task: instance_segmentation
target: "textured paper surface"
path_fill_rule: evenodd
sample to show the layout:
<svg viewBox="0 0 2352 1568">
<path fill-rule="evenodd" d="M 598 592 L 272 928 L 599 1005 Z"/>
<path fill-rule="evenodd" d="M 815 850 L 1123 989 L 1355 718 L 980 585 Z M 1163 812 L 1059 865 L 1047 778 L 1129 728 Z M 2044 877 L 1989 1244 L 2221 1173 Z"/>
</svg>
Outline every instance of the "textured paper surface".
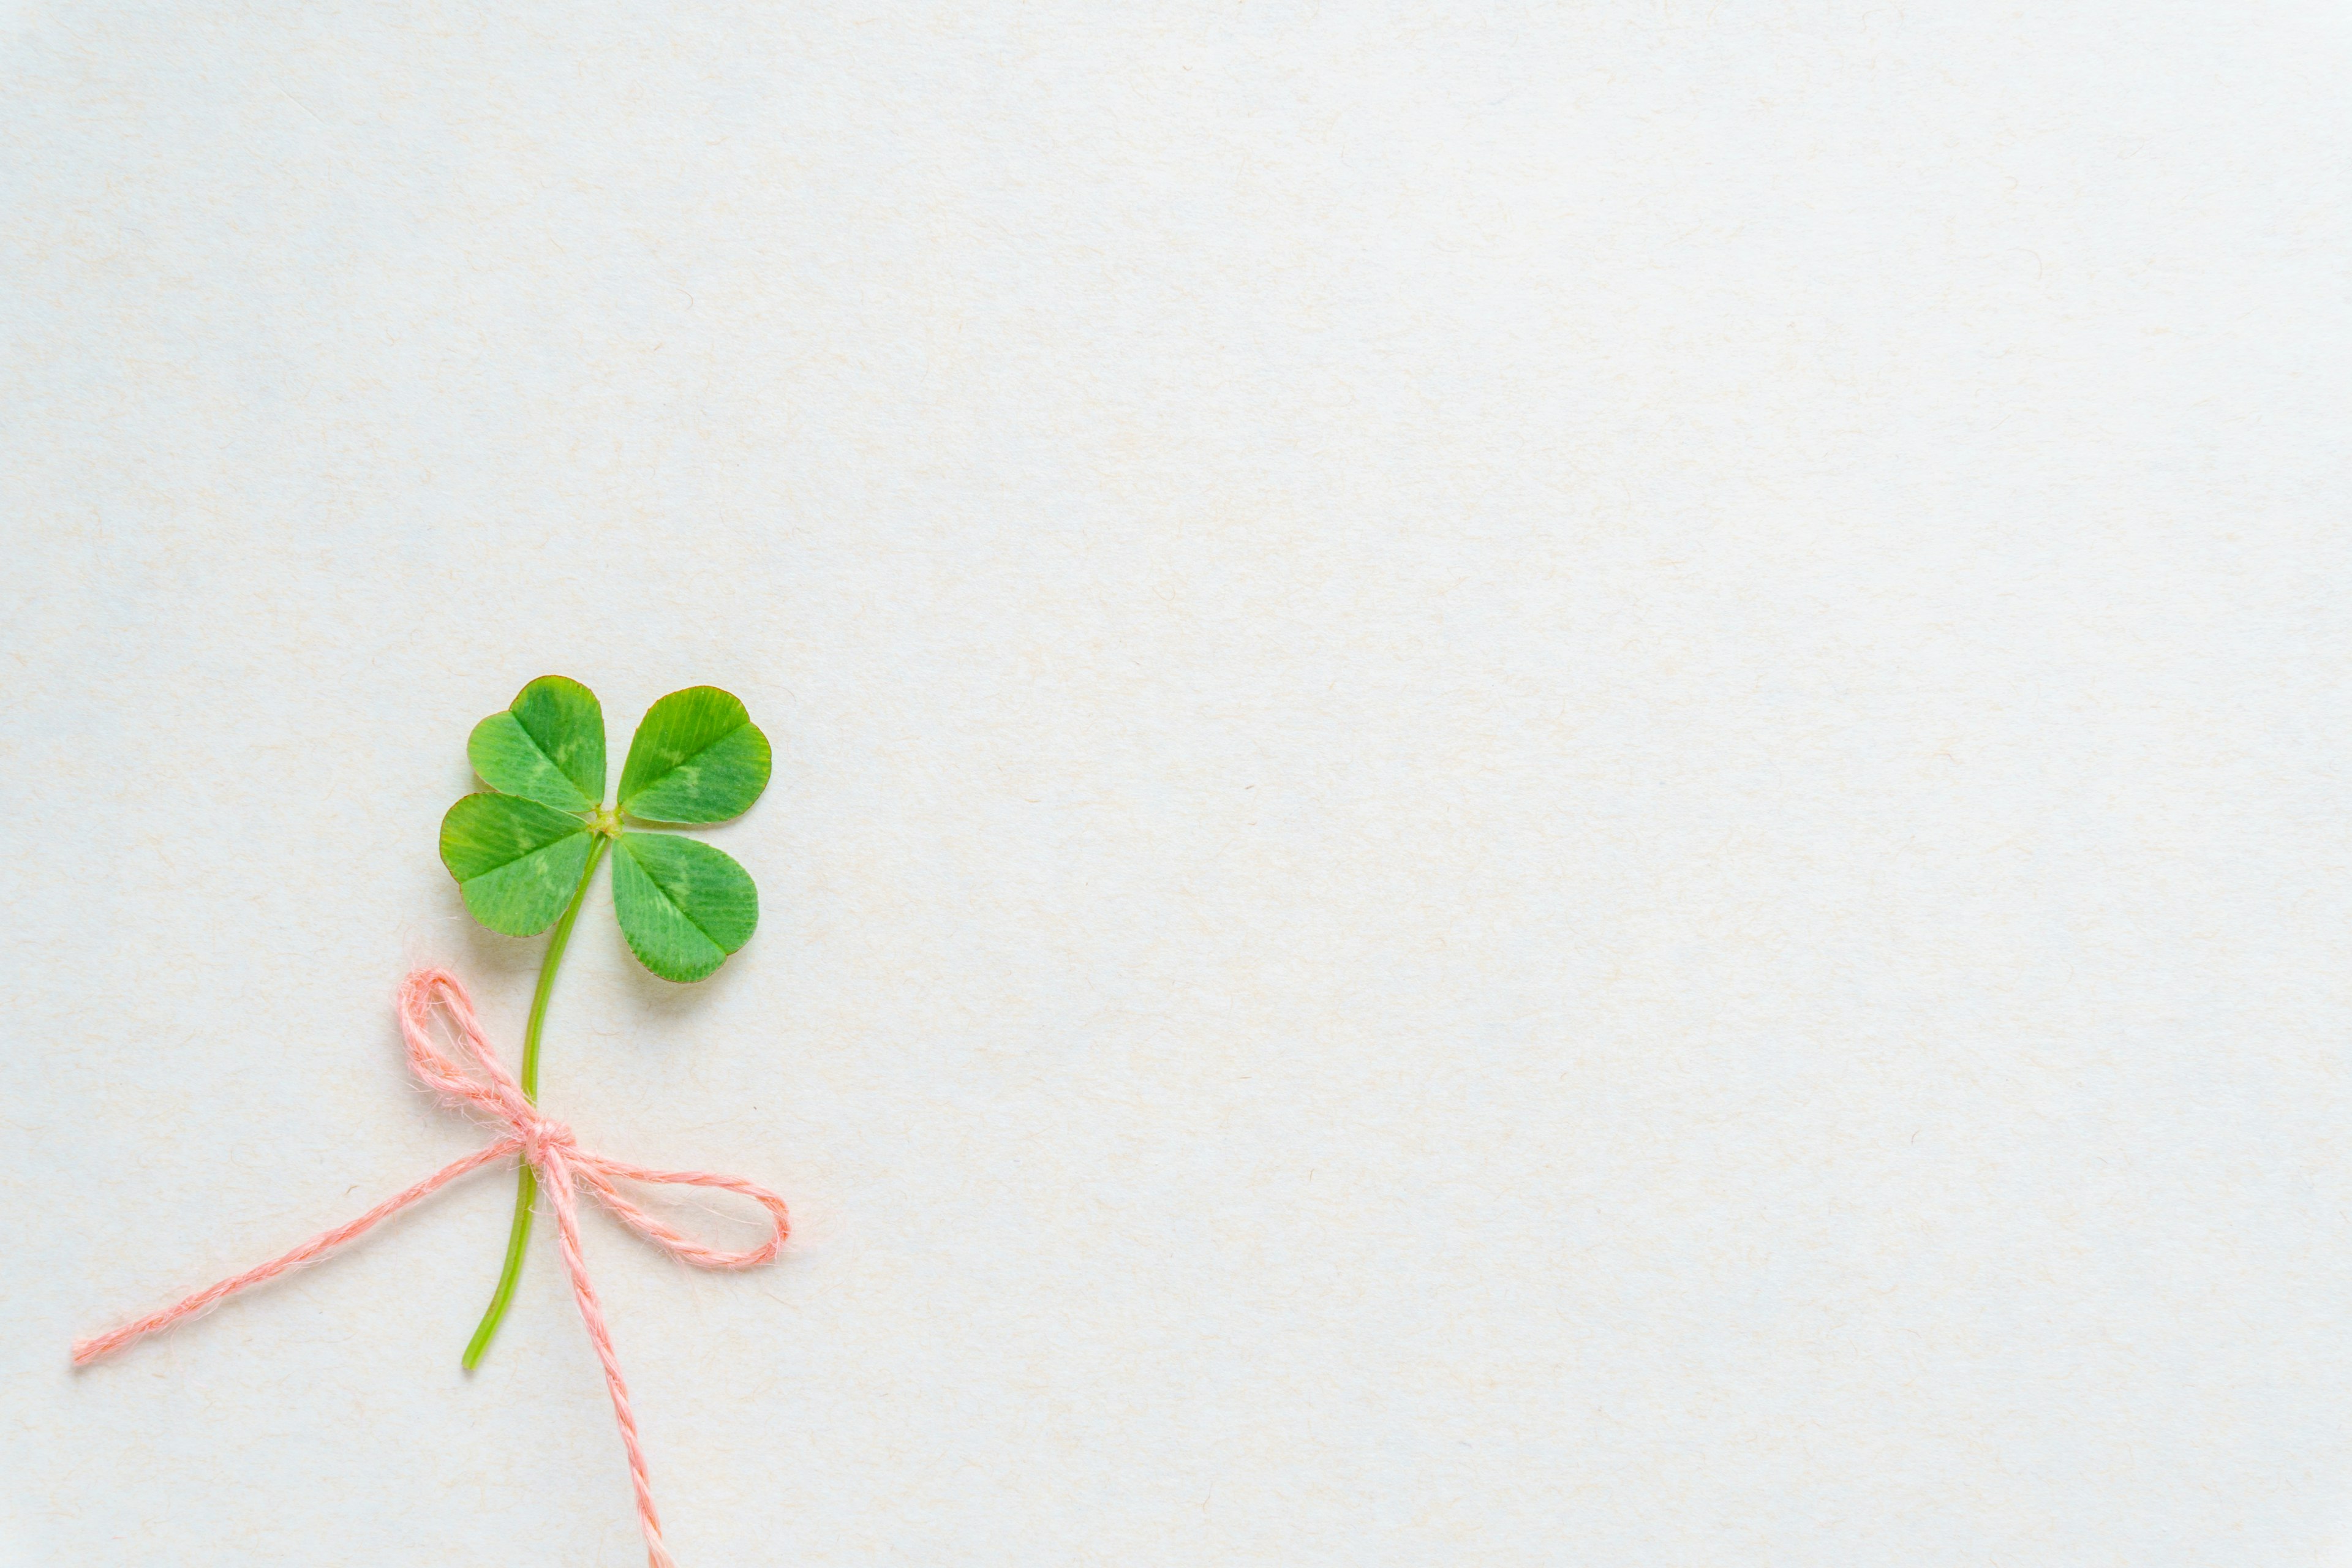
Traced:
<svg viewBox="0 0 2352 1568">
<path fill-rule="evenodd" d="M 788 1194 L 802 1228 L 787 1261 L 748 1278 L 686 1272 L 599 1218 L 587 1231 L 682 1564 L 2281 1564 L 2352 1561 L 2352 1162 L 2347 1151 L 2347 35 L 2339 7 L 2307 5 L 15 5 L 0 113 L 7 1006 L 0 1130 L 0 1560 L 36 1567 L 639 1563 L 620 1457 L 592 1361 L 543 1237 L 508 1331 L 478 1376 L 457 1365 L 496 1268 L 509 1184 L 481 1176 L 340 1258 L 80 1375 L 68 1342 L 289 1246 L 474 1144 L 403 1075 L 389 1001 L 406 964 L 455 965 L 512 1048 L 539 949 L 473 928 L 433 852 L 472 722 L 550 670 L 602 693 L 619 749 L 653 697 L 705 680 L 738 690 L 778 743 L 774 785 L 719 842 L 760 881 L 760 934 L 708 985 L 671 988 L 635 970 L 597 896 L 551 1015 L 549 1101 L 599 1150 L 744 1173 Z"/>
</svg>

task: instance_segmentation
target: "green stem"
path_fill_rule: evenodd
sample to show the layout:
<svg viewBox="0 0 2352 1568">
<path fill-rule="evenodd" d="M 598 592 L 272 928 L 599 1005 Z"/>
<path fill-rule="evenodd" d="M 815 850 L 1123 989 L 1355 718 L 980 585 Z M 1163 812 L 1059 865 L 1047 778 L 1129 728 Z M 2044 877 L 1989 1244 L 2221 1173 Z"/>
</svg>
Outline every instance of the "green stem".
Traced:
<svg viewBox="0 0 2352 1568">
<path fill-rule="evenodd" d="M 541 1032 L 554 979 L 593 873 L 611 840 L 600 834 L 596 838 L 576 890 L 554 928 L 541 971 L 528 1022 L 520 1079 L 525 1097 L 536 1100 Z M 464 1354 L 462 1366 L 470 1373 L 478 1363 L 506 1313 L 515 1289 L 530 1228 L 537 1185 L 534 1167 L 527 1161 L 519 1163 L 517 1199 L 503 1267 L 492 1299 Z"/>
</svg>

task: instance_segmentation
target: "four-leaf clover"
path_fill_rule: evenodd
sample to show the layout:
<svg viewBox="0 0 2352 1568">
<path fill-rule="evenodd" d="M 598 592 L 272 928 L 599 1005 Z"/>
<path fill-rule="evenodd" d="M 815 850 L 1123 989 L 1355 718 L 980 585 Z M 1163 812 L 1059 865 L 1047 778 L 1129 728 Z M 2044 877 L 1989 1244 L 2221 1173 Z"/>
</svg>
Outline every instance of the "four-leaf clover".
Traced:
<svg viewBox="0 0 2352 1568">
<path fill-rule="evenodd" d="M 651 973 L 676 983 L 704 979 L 749 940 L 757 923 L 758 896 L 751 877 L 733 858 L 709 844 L 674 834 L 639 831 L 635 824 L 704 825 L 735 817 L 755 802 L 771 776 L 772 747 L 737 697 L 713 687 L 694 687 L 663 697 L 649 709 L 632 740 L 613 806 L 605 805 L 605 737 L 600 704 L 586 686 L 551 675 L 527 684 L 508 710 L 483 719 L 469 737 L 468 758 L 491 792 L 465 795 L 450 808 L 442 824 L 439 852 L 474 916 L 492 931 L 530 936 L 575 914 L 598 858 L 612 848 L 614 910 L 630 949 Z"/>
</svg>

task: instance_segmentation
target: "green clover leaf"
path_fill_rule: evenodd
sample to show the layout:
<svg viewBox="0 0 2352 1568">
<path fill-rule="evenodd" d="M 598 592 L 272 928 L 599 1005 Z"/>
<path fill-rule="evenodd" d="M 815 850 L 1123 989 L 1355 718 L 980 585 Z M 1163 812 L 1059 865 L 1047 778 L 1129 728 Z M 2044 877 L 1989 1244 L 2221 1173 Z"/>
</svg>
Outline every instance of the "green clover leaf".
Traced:
<svg viewBox="0 0 2352 1568">
<path fill-rule="evenodd" d="M 603 805 L 605 784 L 605 739 L 601 707 L 592 691 L 578 682 L 550 675 L 526 685 L 509 710 L 492 715 L 478 723 L 468 741 L 468 755 L 478 774 L 496 791 L 533 800 L 560 811 L 584 813 Z"/>
<path fill-rule="evenodd" d="M 468 740 L 468 758 L 491 792 L 466 796 L 450 808 L 441 827 L 441 855 L 473 915 L 489 929 L 518 937 L 547 931 L 585 889 L 606 844 L 614 847 L 614 910 L 630 949 L 649 972 L 679 984 L 706 978 L 748 941 L 757 924 L 758 895 L 750 875 L 730 856 L 697 840 L 624 829 L 623 822 L 704 825 L 739 816 L 758 799 L 772 772 L 772 748 L 738 698 L 713 687 L 694 687 L 663 697 L 649 709 L 635 732 L 621 775 L 618 808 L 604 807 L 605 738 L 600 703 L 586 686 L 550 675 L 527 684 L 507 710 L 482 720 Z"/>
<path fill-rule="evenodd" d="M 668 695 L 649 709 L 633 739 L 619 788 L 620 810 L 643 821 L 705 825 L 740 816 L 758 797 L 771 777 L 772 753 L 768 740 L 750 721 L 745 706 L 730 692 L 699 686 Z"/>
<path fill-rule="evenodd" d="M 693 981 L 711 973 L 750 938 L 759 917 L 756 889 L 748 873 L 733 858 L 706 843 L 674 835 L 625 832 L 619 837 L 614 859 L 614 898 L 617 918 L 631 949 L 649 971 L 675 981 Z"/>
<path fill-rule="evenodd" d="M 547 930 L 562 914 L 588 872 L 593 838 L 580 818 L 520 796 L 484 793 L 463 797 L 445 815 L 440 841 L 442 859 L 458 884 L 467 908 L 481 923 L 504 934 L 527 937 Z"/>
<path fill-rule="evenodd" d="M 526 1030 L 519 1082 L 525 1095 L 536 1099 L 540 1039 L 555 975 L 599 860 L 613 853 L 614 913 L 632 953 L 653 974 L 682 984 L 705 979 L 750 940 L 759 921 L 757 888 L 742 867 L 720 850 L 698 840 L 624 824 L 708 825 L 737 816 L 757 801 L 772 773 L 772 748 L 738 698 L 713 687 L 695 687 L 664 696 L 648 710 L 631 742 L 614 806 L 605 806 L 606 746 L 601 705 L 586 686 L 549 675 L 525 686 L 507 710 L 480 721 L 468 739 L 468 760 L 490 790 L 464 796 L 444 816 L 440 853 L 471 914 L 491 930 L 520 937 L 552 930 Z M 511 1300 L 530 1226 L 537 1178 L 527 1161 L 519 1171 L 517 1207 L 499 1286 L 463 1361 L 476 1366 Z"/>
</svg>

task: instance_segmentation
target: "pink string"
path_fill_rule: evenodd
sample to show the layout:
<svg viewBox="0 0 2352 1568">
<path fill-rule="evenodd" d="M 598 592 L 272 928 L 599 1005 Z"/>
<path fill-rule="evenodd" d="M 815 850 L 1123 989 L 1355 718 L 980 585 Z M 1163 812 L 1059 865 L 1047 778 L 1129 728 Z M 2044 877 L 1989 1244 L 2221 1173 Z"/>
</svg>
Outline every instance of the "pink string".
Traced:
<svg viewBox="0 0 2352 1568">
<path fill-rule="evenodd" d="M 205 1310 L 227 1297 L 323 1256 L 457 1178 L 515 1152 L 535 1166 L 554 1211 L 561 1251 L 588 1335 L 602 1365 L 629 1468 L 651 1568 L 676 1568 L 664 1544 L 628 1391 L 580 1247 L 574 1188 L 583 1187 L 629 1227 L 684 1261 L 707 1268 L 745 1268 L 772 1260 L 790 1232 L 786 1206 L 779 1195 L 742 1179 L 709 1173 L 658 1171 L 582 1151 L 567 1125 L 541 1116 L 499 1060 L 459 981 L 443 970 L 420 970 L 408 976 L 399 996 L 400 1019 L 412 1068 L 425 1083 L 454 1102 L 482 1111 L 511 1130 L 505 1137 L 441 1170 L 348 1223 L 321 1234 L 276 1259 L 198 1291 L 174 1305 L 74 1345 L 72 1360 L 79 1366 Z M 628 1201 L 613 1183 L 617 1180 L 717 1188 L 740 1194 L 761 1205 L 773 1218 L 773 1231 L 761 1246 L 736 1253 L 707 1248 Z M 436 1007 L 446 1015 L 483 1076 L 478 1079 L 436 1047 L 431 1023 Z"/>
</svg>

